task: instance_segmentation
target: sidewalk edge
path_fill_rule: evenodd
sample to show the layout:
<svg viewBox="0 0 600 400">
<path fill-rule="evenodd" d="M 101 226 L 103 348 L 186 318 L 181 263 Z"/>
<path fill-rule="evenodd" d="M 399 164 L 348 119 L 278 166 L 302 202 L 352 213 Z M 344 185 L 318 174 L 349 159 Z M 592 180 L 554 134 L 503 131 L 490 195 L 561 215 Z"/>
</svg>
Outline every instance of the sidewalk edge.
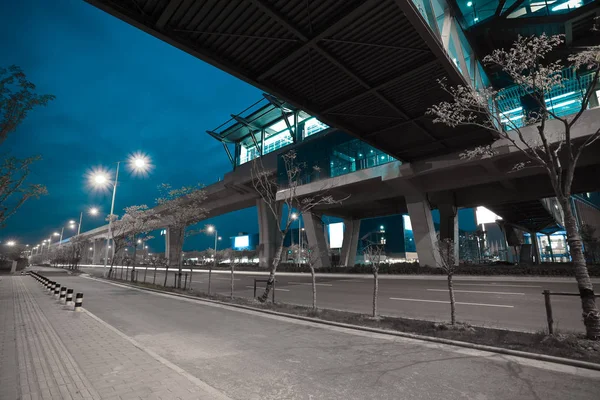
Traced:
<svg viewBox="0 0 600 400">
<path fill-rule="evenodd" d="M 85 313 L 121 337 L 129 342 L 142 351 L 148 354 L 162 364 L 183 376 L 212 396 L 212 398 L 222 400 L 233 400 L 222 392 L 196 377 L 187 372 L 175 364 L 169 361 L 148 348 L 139 343 L 135 340 L 111 325 L 86 309 L 82 308 Z"/>
<path fill-rule="evenodd" d="M 428 336 L 361 326 L 337 322 L 263 309 L 243 305 L 235 304 L 193 296 L 147 288 L 120 282 L 114 282 L 88 276 L 80 276 L 84 278 L 118 286 L 123 286 L 139 290 L 158 293 L 175 297 L 185 298 L 201 302 L 212 303 L 233 308 L 243 309 L 288 318 L 326 325 L 361 331 L 407 338 L 429 342 L 437 343 L 490 352 L 500 354 L 530 359 L 540 361 L 566 365 L 579 368 L 600 371 L 600 364 L 553 356 L 508 349 L 453 340 Z"/>
</svg>

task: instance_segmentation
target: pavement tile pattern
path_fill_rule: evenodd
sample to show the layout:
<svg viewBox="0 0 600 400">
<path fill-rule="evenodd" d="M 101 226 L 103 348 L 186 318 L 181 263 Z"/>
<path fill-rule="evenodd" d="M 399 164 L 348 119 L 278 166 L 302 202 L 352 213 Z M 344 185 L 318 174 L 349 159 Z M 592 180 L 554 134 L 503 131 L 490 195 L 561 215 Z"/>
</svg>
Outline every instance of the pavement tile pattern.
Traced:
<svg viewBox="0 0 600 400">
<path fill-rule="evenodd" d="M 88 399 L 126 400 L 131 399 L 213 399 L 214 395 L 132 343 L 86 312 L 73 312 L 71 308 L 58 303 L 54 297 L 46 293 L 33 277 L 2 277 L 0 284 L 0 399 L 12 400 L 49 399 L 55 400 Z"/>
</svg>

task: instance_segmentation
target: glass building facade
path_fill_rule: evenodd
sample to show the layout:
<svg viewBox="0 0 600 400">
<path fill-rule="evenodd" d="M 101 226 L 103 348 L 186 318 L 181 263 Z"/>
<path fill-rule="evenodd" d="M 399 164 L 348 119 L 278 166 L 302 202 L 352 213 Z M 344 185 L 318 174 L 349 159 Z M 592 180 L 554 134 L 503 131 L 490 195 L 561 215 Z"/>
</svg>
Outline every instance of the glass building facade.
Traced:
<svg viewBox="0 0 600 400">
<path fill-rule="evenodd" d="M 335 130 L 330 130 L 319 137 L 305 142 L 295 147 L 289 148 L 296 151 L 296 158 L 295 163 L 302 169 L 298 178 L 300 184 L 306 184 L 324 179 L 335 177 L 397 161 L 396 159 L 377 149 L 343 132 Z M 278 166 L 278 184 L 283 188 L 289 186 L 285 165 L 283 158 L 279 155 Z"/>
<path fill-rule="evenodd" d="M 503 1 L 497 0 L 489 0 L 473 1 L 459 0 L 457 3 L 461 12 L 464 17 L 464 21 L 467 27 L 482 23 L 499 15 L 506 15 L 507 19 L 539 17 L 558 15 L 567 13 L 590 3 L 594 2 L 594 0 L 510 0 Z"/>
<path fill-rule="evenodd" d="M 562 85 L 556 87 L 545 94 L 544 101 L 549 111 L 550 111 L 561 117 L 576 113 L 580 108 L 586 91 L 592 82 L 593 76 L 589 73 L 580 75 L 573 69 L 566 69 L 562 71 Z M 497 101 L 497 112 L 499 113 L 501 122 L 505 130 L 512 130 L 524 126 L 526 122 L 525 116 L 539 108 L 539 102 L 535 99 L 520 86 L 515 85 L 501 90 L 496 97 Z M 588 107 L 591 108 L 598 106 L 598 98 L 599 90 L 592 93 Z"/>
</svg>

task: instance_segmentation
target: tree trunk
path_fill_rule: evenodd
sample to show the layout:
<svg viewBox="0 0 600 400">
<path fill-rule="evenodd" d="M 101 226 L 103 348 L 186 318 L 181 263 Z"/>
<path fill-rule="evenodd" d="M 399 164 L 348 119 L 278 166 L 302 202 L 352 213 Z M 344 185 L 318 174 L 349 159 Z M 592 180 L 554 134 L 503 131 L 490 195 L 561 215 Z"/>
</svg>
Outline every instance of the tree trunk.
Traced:
<svg viewBox="0 0 600 400">
<path fill-rule="evenodd" d="M 282 236 L 281 241 L 274 258 L 268 280 L 266 285 L 265 290 L 261 296 L 259 296 L 257 300 L 262 303 L 266 302 L 272 289 L 274 284 L 276 271 L 281 259 L 282 254 L 283 250 L 284 239 Z"/>
<path fill-rule="evenodd" d="M 575 275 L 579 290 L 583 314 L 583 320 L 586 330 L 586 335 L 588 339 L 600 340 L 600 314 L 595 302 L 593 287 L 587 268 L 585 258 L 583 253 L 581 237 L 578 230 L 577 223 L 570 204 L 570 200 L 568 197 L 559 199 L 564 215 L 565 226 L 570 253 L 575 271 Z"/>
<path fill-rule="evenodd" d="M 455 299 L 453 285 L 453 277 L 452 273 L 448 273 L 447 278 L 448 287 L 450 300 L 451 318 L 451 325 L 455 325 L 456 321 L 455 306 Z"/>
<path fill-rule="evenodd" d="M 167 283 L 168 271 L 169 268 L 168 263 L 165 267 L 165 277 L 163 286 L 166 288 Z"/>
<path fill-rule="evenodd" d="M 373 292 L 373 302 L 372 307 L 373 305 L 372 316 L 374 318 L 376 318 L 378 314 L 378 267 L 373 266 L 374 285 Z"/>
<path fill-rule="evenodd" d="M 208 283 L 208 293 L 210 296 L 211 292 L 211 286 L 212 268 L 212 264 L 213 266 L 212 262 L 209 266 Z M 216 259 L 216 254 L 215 256 L 215 261 Z"/>
<path fill-rule="evenodd" d="M 230 298 L 233 299 L 234 293 L 234 267 L 235 269 L 234 263 L 232 263 L 230 264 L 231 268 L 231 277 L 230 286 L 231 284 L 230 293 Z"/>
<path fill-rule="evenodd" d="M 182 284 L 182 261 L 183 243 L 185 231 L 185 226 L 181 228 L 179 242 L 180 242 L 182 247 L 179 251 L 177 256 L 178 272 L 178 277 L 176 281 L 176 286 L 177 288 L 181 288 Z"/>
<path fill-rule="evenodd" d="M 133 258 L 132 267 L 131 278 L 131 282 L 134 282 L 135 278 L 136 259 L 137 255 L 137 242 L 135 236 L 134 238 L 134 243 Z"/>
<path fill-rule="evenodd" d="M 190 265 L 190 273 L 189 282 L 188 291 L 192 291 L 192 283 L 193 269 L 193 265 Z"/>
<path fill-rule="evenodd" d="M 144 279 L 144 283 L 146 283 L 146 279 L 147 275 L 148 265 L 145 266 Z"/>
<path fill-rule="evenodd" d="M 156 281 L 156 277 L 157 269 L 158 265 L 155 265 L 154 272 L 153 281 L 153 285 L 157 284 L 155 283 Z"/>
<path fill-rule="evenodd" d="M 310 263 L 309 262 L 310 273 L 311 271 L 312 287 L 312 306 L 313 310 L 317 310 L 316 301 L 317 297 L 316 286 L 316 278 L 314 266 Z"/>
</svg>

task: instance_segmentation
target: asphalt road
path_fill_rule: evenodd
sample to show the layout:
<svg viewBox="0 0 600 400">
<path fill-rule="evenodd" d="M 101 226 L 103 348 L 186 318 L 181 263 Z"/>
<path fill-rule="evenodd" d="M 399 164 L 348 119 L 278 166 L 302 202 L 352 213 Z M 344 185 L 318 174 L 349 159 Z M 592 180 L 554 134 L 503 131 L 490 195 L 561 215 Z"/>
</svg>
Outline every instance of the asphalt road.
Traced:
<svg viewBox="0 0 600 400">
<path fill-rule="evenodd" d="M 600 373 L 554 364 L 550 364 L 407 339 L 326 326 L 191 300 L 181 299 L 74 276 L 60 276 L 59 282 L 84 293 L 84 307 L 144 346 L 234 399 L 344 399 L 520 399 L 597 399 L 600 385 Z M 293 290 L 304 286 L 287 282 L 282 285 Z M 362 284 L 345 281 L 350 291 Z M 324 288 L 346 287 L 333 281 L 332 285 Z"/>
<path fill-rule="evenodd" d="M 545 289 L 560 292 L 578 292 L 574 279 L 516 279 L 497 277 L 455 277 L 454 282 L 457 305 L 457 319 L 477 325 L 519 330 L 538 331 L 547 328 L 544 300 L 541 292 Z M 443 277 L 403 278 L 395 276 L 381 276 L 378 301 L 380 314 L 385 315 L 442 321 L 449 319 L 449 308 L 447 284 Z M 374 280 L 368 276 L 340 277 L 318 277 L 317 282 L 317 303 L 319 307 L 370 313 Z M 312 301 L 310 277 L 279 274 L 276 285 L 276 301 L 305 305 L 310 305 Z M 566 297 L 552 296 L 552 302 L 555 326 L 559 331 L 571 331 L 584 332 L 578 297 Z M 264 279 L 266 275 L 239 273 L 234 277 L 235 295 L 252 298 L 254 279 Z M 230 289 L 230 275 L 221 271 L 212 275 L 211 290 L 228 296 Z M 193 272 L 193 288 L 206 292 L 208 288 L 208 274 L 204 272 Z M 101 276 L 102 268 L 81 268 L 90 275 Z M 156 283 L 163 285 L 165 273 L 157 271 Z M 148 269 L 146 282 L 153 283 L 153 269 Z M 173 273 L 169 272 L 168 285 L 173 285 Z M 142 282 L 145 269 L 141 269 L 138 276 Z"/>
</svg>

